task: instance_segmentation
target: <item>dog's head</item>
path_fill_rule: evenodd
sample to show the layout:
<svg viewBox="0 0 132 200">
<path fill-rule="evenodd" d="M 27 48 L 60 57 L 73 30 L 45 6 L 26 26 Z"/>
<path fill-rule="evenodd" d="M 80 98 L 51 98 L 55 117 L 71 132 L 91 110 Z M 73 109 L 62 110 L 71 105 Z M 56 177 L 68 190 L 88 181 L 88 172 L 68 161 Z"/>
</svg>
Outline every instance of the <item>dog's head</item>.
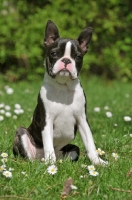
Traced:
<svg viewBox="0 0 132 200">
<path fill-rule="evenodd" d="M 44 44 L 46 48 L 46 54 L 47 52 L 46 59 L 46 68 L 48 73 L 52 78 L 56 78 L 61 83 L 65 82 L 65 80 L 70 79 L 75 79 L 77 78 L 82 66 L 83 61 L 83 57 L 88 50 L 88 48 L 92 35 L 92 28 L 90 27 L 87 28 L 82 31 L 76 40 L 60 38 L 58 29 L 56 25 L 50 20 L 47 23 L 45 31 L 45 35 Z"/>
</svg>

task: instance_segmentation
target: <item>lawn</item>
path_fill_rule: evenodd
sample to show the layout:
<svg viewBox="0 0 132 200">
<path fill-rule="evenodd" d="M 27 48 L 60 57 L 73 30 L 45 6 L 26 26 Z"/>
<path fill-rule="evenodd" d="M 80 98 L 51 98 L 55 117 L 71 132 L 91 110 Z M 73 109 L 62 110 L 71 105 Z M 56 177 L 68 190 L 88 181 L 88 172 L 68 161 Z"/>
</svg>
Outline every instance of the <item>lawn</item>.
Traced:
<svg viewBox="0 0 132 200">
<path fill-rule="evenodd" d="M 97 149 L 99 148 L 106 153 L 102 155 L 103 159 L 108 161 L 108 166 L 94 166 L 96 171 L 98 172 L 97 176 L 90 175 L 88 168 L 91 164 L 89 160 L 85 155 L 85 149 L 78 133 L 76 138 L 73 143 L 79 145 L 81 150 L 80 158 L 78 162 L 72 164 L 69 160 L 57 161 L 55 164 L 58 170 L 56 174 L 52 175 L 47 172 L 49 165 L 39 161 L 30 162 L 30 161 L 20 158 L 14 158 L 12 151 L 12 145 L 15 132 L 18 126 L 23 126 L 27 127 L 30 123 L 34 108 L 35 108 L 37 97 L 42 80 L 40 80 L 33 82 L 22 82 L 12 83 L 6 82 L 0 77 L 0 125 L 0 155 L 4 152 L 8 154 L 6 165 L 6 169 L 13 168 L 9 171 L 13 174 L 10 178 L 3 175 L 3 172 L 0 173 L 0 199 L 11 199 L 50 200 L 52 199 L 57 200 L 65 198 L 61 194 L 66 180 L 70 177 L 72 178 L 73 184 L 75 186 L 67 197 L 68 200 L 88 200 L 102 200 L 106 199 L 111 200 L 128 200 L 132 198 L 132 120 L 124 119 L 126 115 L 132 118 L 132 87 L 131 83 L 125 83 L 114 81 L 101 80 L 101 78 L 91 77 L 81 77 L 81 81 L 87 98 L 87 114 Z M 115 152 L 117 157 L 112 157 Z M 20 104 L 21 110 L 17 104 Z M 0 159 L 1 165 L 4 165 Z"/>
</svg>

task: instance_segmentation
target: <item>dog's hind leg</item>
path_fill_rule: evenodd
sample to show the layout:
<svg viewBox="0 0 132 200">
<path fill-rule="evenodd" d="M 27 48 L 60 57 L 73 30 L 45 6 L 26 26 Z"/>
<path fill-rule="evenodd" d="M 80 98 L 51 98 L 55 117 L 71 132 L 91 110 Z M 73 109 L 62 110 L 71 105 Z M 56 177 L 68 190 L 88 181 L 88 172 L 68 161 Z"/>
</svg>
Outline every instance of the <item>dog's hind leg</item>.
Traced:
<svg viewBox="0 0 132 200">
<path fill-rule="evenodd" d="M 34 160 L 36 158 L 37 150 L 37 149 L 34 143 L 33 139 L 29 133 L 26 128 L 24 128 L 20 127 L 16 132 L 16 133 L 13 146 L 13 152 L 15 156 L 19 155 L 19 154 L 23 157 L 27 158 L 31 160 Z"/>
</svg>

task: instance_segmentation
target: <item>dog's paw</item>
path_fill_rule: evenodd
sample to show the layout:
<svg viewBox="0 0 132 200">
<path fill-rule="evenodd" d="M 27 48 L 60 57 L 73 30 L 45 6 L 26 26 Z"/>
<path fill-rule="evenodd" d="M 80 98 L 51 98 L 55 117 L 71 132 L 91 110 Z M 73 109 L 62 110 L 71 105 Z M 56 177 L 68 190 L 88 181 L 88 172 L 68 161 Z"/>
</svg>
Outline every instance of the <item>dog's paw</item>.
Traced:
<svg viewBox="0 0 132 200">
<path fill-rule="evenodd" d="M 53 151 L 52 153 L 48 154 L 50 153 L 46 154 L 45 159 L 45 163 L 48 164 L 48 163 L 53 164 L 56 162 L 56 157 L 54 153 Z"/>
<path fill-rule="evenodd" d="M 102 159 L 97 155 L 91 155 L 93 156 L 88 155 L 89 158 L 93 164 L 97 165 L 101 165 L 105 166 L 108 165 L 108 162 L 103 160 L 104 159 Z"/>
<path fill-rule="evenodd" d="M 96 165 L 103 165 L 104 166 L 108 165 L 108 161 L 105 161 L 99 157 L 95 157 L 97 158 L 92 159 L 92 163 Z"/>
</svg>

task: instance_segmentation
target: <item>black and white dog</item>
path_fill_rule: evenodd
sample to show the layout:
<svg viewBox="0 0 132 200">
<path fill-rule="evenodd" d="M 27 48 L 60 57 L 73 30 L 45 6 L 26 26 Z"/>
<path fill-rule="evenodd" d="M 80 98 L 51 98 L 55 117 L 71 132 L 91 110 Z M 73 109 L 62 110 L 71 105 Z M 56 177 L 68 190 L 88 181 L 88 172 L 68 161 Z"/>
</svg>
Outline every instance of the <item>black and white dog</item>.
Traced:
<svg viewBox="0 0 132 200">
<path fill-rule="evenodd" d="M 83 61 L 83 57 L 87 51 L 92 35 L 92 28 L 88 27 L 82 31 L 76 40 L 60 38 L 58 29 L 56 25 L 49 19 L 46 26 L 44 44 L 46 48 L 46 72 L 44 77 L 44 81 L 39 93 L 38 98 L 38 102 L 34 112 L 32 121 L 31 125 L 27 128 L 20 127 L 16 132 L 13 149 L 14 155 L 18 155 L 18 154 L 31 160 L 44 158 L 46 162 L 55 162 L 59 158 L 63 156 L 69 156 L 73 160 L 78 160 L 79 154 L 79 149 L 76 145 L 69 144 L 75 137 L 76 131 L 79 130 L 82 140 L 86 149 L 87 155 L 93 164 L 106 164 L 102 159 L 98 157 L 90 128 L 87 121 L 86 116 L 86 99 L 82 88 L 79 81 L 78 76 L 82 66 Z"/>
</svg>

